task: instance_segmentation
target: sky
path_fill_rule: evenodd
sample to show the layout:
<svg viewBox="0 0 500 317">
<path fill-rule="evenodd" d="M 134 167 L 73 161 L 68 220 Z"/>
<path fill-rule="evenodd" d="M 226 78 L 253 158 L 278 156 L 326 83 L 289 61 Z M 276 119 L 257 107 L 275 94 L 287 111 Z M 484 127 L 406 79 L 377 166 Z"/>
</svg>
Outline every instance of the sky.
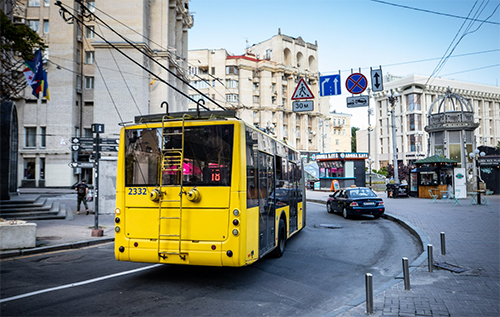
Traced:
<svg viewBox="0 0 500 317">
<path fill-rule="evenodd" d="M 300 36 L 305 42 L 318 43 L 318 62 L 321 75 L 333 75 L 341 71 L 341 80 L 344 81 L 354 68 L 356 72 L 360 67 L 362 73 L 369 78 L 369 69 L 382 67 L 382 72 L 400 76 L 415 74 L 430 77 L 442 57 L 453 51 L 450 57 L 436 75 L 438 77 L 494 86 L 500 86 L 500 1 L 472 0 L 428 0 L 424 1 L 388 0 L 382 2 L 371 0 L 191 0 L 189 8 L 194 17 L 194 26 L 188 31 L 188 49 L 218 49 L 223 48 L 236 55 L 243 55 L 246 47 L 262 42 L 278 34 L 278 28 L 282 34 L 296 38 Z M 353 114 L 351 126 L 367 128 L 367 108 L 347 108 L 345 98 L 351 94 L 330 97 L 330 106 L 338 112 Z M 454 17 L 448 15 L 475 19 L 488 22 L 472 21 Z M 414 9 L 432 11 L 438 13 L 422 12 Z M 400 6 L 407 6 L 415 9 L 404 8 Z"/>
</svg>

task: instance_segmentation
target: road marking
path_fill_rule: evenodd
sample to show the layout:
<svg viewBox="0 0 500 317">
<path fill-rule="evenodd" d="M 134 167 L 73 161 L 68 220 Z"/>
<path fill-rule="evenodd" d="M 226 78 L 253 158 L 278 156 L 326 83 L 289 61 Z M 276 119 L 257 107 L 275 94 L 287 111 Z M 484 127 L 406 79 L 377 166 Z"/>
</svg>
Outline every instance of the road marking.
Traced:
<svg viewBox="0 0 500 317">
<path fill-rule="evenodd" d="M 80 286 L 97 282 L 108 279 L 125 275 L 131 274 L 150 269 L 158 267 L 164 264 L 156 264 L 153 265 L 128 271 L 113 274 L 88 280 L 75 283 L 68 284 L 60 286 L 23 294 L 7 298 L 0 299 L 0 303 L 2 303 L 15 300 L 33 296 L 54 291 Z"/>
</svg>

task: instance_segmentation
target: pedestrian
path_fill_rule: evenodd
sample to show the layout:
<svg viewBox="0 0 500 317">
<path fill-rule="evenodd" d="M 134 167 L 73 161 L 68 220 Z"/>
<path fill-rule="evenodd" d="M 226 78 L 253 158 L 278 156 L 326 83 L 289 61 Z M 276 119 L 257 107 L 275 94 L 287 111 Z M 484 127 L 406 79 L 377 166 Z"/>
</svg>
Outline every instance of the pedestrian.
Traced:
<svg viewBox="0 0 500 317">
<path fill-rule="evenodd" d="M 85 180 L 81 180 L 83 181 L 79 184 L 75 186 L 75 191 L 77 191 L 77 214 L 81 213 L 80 212 L 80 206 L 83 201 L 83 203 L 86 209 L 86 215 L 88 215 L 89 211 L 87 203 L 87 195 L 89 190 Z"/>
</svg>

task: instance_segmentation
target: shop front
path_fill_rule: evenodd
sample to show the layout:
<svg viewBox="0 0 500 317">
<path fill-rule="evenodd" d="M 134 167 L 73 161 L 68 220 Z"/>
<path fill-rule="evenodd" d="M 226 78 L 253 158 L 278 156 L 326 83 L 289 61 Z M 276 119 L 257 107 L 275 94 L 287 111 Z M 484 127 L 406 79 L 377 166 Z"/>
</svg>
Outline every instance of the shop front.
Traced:
<svg viewBox="0 0 500 317">
<path fill-rule="evenodd" d="M 354 185 L 360 187 L 366 186 L 365 160 L 369 158 L 367 153 L 355 153 L 335 152 L 333 153 L 324 153 L 316 155 L 315 159 L 319 167 L 320 188 L 330 190 L 333 181 L 336 180 L 341 188 L 345 188 Z"/>
<path fill-rule="evenodd" d="M 413 193 L 416 193 L 418 198 L 432 198 L 431 194 L 440 198 L 447 198 L 450 194 L 454 192 L 454 186 L 453 182 L 454 178 L 454 171 L 458 162 L 438 155 L 432 156 L 415 162 L 416 168 L 411 171 L 410 184 L 410 188 Z"/>
</svg>

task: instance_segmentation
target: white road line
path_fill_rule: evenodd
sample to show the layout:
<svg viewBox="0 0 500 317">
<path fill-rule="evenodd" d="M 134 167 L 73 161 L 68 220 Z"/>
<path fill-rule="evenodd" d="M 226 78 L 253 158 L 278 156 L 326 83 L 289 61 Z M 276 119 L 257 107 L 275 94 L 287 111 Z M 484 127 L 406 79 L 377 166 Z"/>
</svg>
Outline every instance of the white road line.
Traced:
<svg viewBox="0 0 500 317">
<path fill-rule="evenodd" d="M 11 301 L 28 297 L 50 292 L 65 289 L 84 285 L 97 282 L 108 279 L 125 275 L 131 274 L 150 269 L 164 265 L 162 264 L 156 264 L 153 265 L 128 271 L 113 274 L 88 280 L 75 283 L 69 284 L 37 291 L 24 294 L 2 299 L 0 299 L 0 303 Z"/>
</svg>

